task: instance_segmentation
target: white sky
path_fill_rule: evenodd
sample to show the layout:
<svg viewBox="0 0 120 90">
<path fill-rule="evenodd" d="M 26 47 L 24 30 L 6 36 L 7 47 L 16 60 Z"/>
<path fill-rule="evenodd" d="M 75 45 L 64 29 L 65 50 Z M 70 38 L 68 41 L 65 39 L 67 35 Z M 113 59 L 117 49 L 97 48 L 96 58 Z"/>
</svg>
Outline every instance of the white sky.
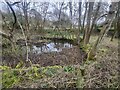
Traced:
<svg viewBox="0 0 120 90">
<path fill-rule="evenodd" d="M 84 1 L 82 2 L 88 1 L 92 2 L 96 1 L 100 1 L 98 0 L 24 0 L 26 1 L 39 2 L 63 2 L 61 1 L 69 2 L 70 1 L 75 2 Z M 110 2 L 113 1 L 111 2 L 116 2 L 120 1 L 120 0 L 99 0 L 102 2 Z M 0 2 L 3 2 L 5 0 L 0 0 Z M 14 1 L 21 1 L 19 0 L 11 0 Z M 10 0 L 9 0 L 7 1 L 12 1 Z"/>
<path fill-rule="evenodd" d="M 120 0 L 23 0 L 24 1 L 37 2 L 62 2 L 62 1 L 66 2 L 70 1 L 75 2 L 79 2 L 79 1 L 83 2 L 88 1 L 92 2 L 97 1 L 106 2 L 110 3 L 112 1 L 116 2 L 117 1 L 117 2 L 120 1 Z M 9 1 L 13 2 L 20 1 L 22 0 L 8 0 Z M 0 3 L 1 4 L 1 1 L 2 2 L 6 1 L 4 0 L 0 0 Z M 69 16 L 69 10 L 66 11 Z M 3 8 L 1 8 L 2 5 L 1 5 L 0 6 L 0 9 L 3 10 Z"/>
</svg>

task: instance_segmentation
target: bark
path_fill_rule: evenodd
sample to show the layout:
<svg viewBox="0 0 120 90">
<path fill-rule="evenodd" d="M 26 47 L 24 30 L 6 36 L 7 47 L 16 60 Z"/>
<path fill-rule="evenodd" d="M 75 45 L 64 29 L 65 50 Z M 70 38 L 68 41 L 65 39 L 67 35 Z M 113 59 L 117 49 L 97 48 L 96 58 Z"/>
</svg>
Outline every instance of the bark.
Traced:
<svg viewBox="0 0 120 90">
<path fill-rule="evenodd" d="M 96 10 L 95 9 L 95 13 L 93 17 L 94 17 L 92 23 L 92 24 L 89 30 L 88 35 L 88 42 L 90 39 L 90 37 L 93 30 L 95 26 L 97 17 L 98 15 L 101 3 L 102 2 L 99 2 Z"/>
<path fill-rule="evenodd" d="M 116 19 L 114 21 L 114 32 L 112 36 L 110 41 L 113 41 L 114 38 L 117 33 L 117 22 L 118 18 L 116 16 Z"/>
<path fill-rule="evenodd" d="M 82 2 L 79 2 L 79 14 L 78 27 L 78 36 L 77 34 L 78 40 L 78 46 L 80 43 L 80 37 L 81 25 L 81 8 Z"/>
<path fill-rule="evenodd" d="M 29 58 L 28 52 L 29 46 L 28 48 L 27 38 L 24 31 L 22 26 L 18 20 L 18 23 L 22 31 L 22 33 L 25 39 L 26 49 L 26 61 L 30 61 L 31 64 L 31 62 Z"/>
<path fill-rule="evenodd" d="M 83 28 L 82 26 L 83 34 L 83 41 L 85 37 L 85 27 L 84 29 L 85 25 L 85 20 L 87 12 L 88 1 L 87 3 L 86 1 L 85 6 L 85 11 L 83 21 Z"/>
<path fill-rule="evenodd" d="M 44 29 L 46 18 L 49 5 L 50 4 L 48 4 L 45 9 L 45 11 L 44 16 L 42 29 Z"/>
<path fill-rule="evenodd" d="M 89 36 L 88 36 L 91 22 L 91 17 L 93 9 L 94 3 L 95 2 L 89 2 L 89 7 L 87 17 L 87 23 L 86 27 L 85 32 L 84 45 L 88 44 L 89 40 Z"/>
<path fill-rule="evenodd" d="M 64 2 L 62 2 L 59 12 L 58 20 L 60 23 L 61 15 L 61 11 L 64 4 Z"/>
<path fill-rule="evenodd" d="M 120 30 L 120 0 L 118 3 L 118 11 L 117 18 L 118 16 L 117 25 L 117 33 L 118 31 L 117 35 L 118 33 L 118 38 L 120 38 L 120 32 L 119 34 Z"/>
<path fill-rule="evenodd" d="M 105 25 L 101 31 L 99 36 L 92 48 L 88 54 L 87 60 L 88 59 L 89 60 L 95 56 L 96 54 L 97 47 L 98 45 L 101 41 L 105 35 L 111 27 L 111 26 L 116 15 L 115 14 L 117 13 L 111 13 L 113 14 L 108 13 L 107 15 L 107 19 L 105 20 L 107 20 L 107 24 Z M 113 10 L 115 10 L 114 5 L 115 7 L 116 3 L 112 3 L 112 6 L 110 7 L 110 11 Z"/>
<path fill-rule="evenodd" d="M 110 41 L 114 41 L 113 40 L 117 34 L 118 33 L 117 30 L 115 30 L 113 35 L 112 36 Z"/>
<path fill-rule="evenodd" d="M 60 26 L 61 18 L 61 14 L 62 8 L 64 4 L 64 2 L 61 2 L 61 5 L 59 10 L 58 21 L 58 22 L 54 24 L 56 24 L 55 27 L 55 31 L 57 27 L 58 29 Z"/>
<path fill-rule="evenodd" d="M 14 31 L 17 20 L 15 12 L 12 7 L 12 3 L 11 5 L 10 3 L 6 1 L 7 4 L 12 12 L 14 18 L 14 22 L 12 28 L 10 32 L 10 37 L 12 40 L 13 36 L 13 31 Z"/>
<path fill-rule="evenodd" d="M 28 7 L 30 3 L 30 2 L 23 1 L 22 4 L 22 9 L 24 14 L 25 20 L 25 25 L 26 33 L 25 33 L 27 37 L 27 41 L 28 40 L 30 39 L 29 26 L 28 17 L 28 13 L 27 9 L 28 11 Z"/>
<path fill-rule="evenodd" d="M 70 18 L 71 20 L 70 29 L 72 29 L 72 2 L 69 2 L 69 6 Z"/>
<path fill-rule="evenodd" d="M 104 32 L 101 36 L 100 43 L 102 39 L 106 34 L 107 36 L 106 32 L 107 33 L 111 27 L 112 24 L 115 19 L 116 15 L 117 11 L 116 13 L 117 9 L 116 11 L 117 7 L 116 9 L 117 3 L 116 2 L 112 2 L 112 5 L 111 3 L 110 8 L 107 16 L 106 21 L 107 24 L 104 26 L 107 26 L 107 29 L 102 31 Z M 114 11 L 116 12 L 113 13 L 109 13 L 113 11 Z"/>
<path fill-rule="evenodd" d="M 13 32 L 15 28 L 16 22 L 17 24 L 17 19 L 14 9 L 13 10 L 12 5 L 14 5 L 18 3 L 19 2 L 16 2 L 12 4 L 11 4 L 7 1 L 5 0 L 5 1 L 9 7 L 12 12 L 14 18 L 14 22 L 12 26 L 12 29 L 10 29 L 10 34 L 9 32 L 10 35 L 9 36 L 5 34 L 1 33 L 3 37 L 4 37 L 10 40 L 12 48 L 12 51 L 15 51 L 15 44 L 16 44 L 13 40 Z"/>
</svg>

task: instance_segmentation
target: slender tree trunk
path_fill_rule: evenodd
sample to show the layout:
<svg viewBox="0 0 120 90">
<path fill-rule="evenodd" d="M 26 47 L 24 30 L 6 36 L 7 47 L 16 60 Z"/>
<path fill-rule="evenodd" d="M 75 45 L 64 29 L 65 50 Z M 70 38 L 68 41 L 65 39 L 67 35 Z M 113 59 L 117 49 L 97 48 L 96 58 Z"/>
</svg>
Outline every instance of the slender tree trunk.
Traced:
<svg viewBox="0 0 120 90">
<path fill-rule="evenodd" d="M 117 34 L 118 39 L 119 38 L 119 34 L 120 24 L 120 0 L 118 3 L 118 8 L 116 16 L 116 19 L 114 21 L 114 31 L 115 29 L 113 36 L 111 37 L 111 41 L 113 41 L 113 39 Z"/>
<path fill-rule="evenodd" d="M 25 23 L 26 29 L 27 33 L 26 31 L 27 39 L 27 40 L 31 39 L 29 37 L 29 27 L 28 16 L 27 11 L 26 9 L 24 13 L 25 17 Z"/>
<path fill-rule="evenodd" d="M 85 25 L 85 20 L 87 12 L 88 1 L 87 3 L 86 1 L 85 6 L 85 11 L 83 21 L 83 28 L 82 26 L 83 34 L 83 41 L 85 37 L 85 27 L 84 29 Z"/>
<path fill-rule="evenodd" d="M 22 7 L 25 19 L 25 26 L 26 32 L 25 33 L 27 37 L 27 40 L 31 39 L 30 38 L 29 26 L 28 17 L 28 10 L 27 12 L 28 8 L 28 5 L 31 3 L 29 2 L 23 1 L 22 3 Z"/>
<path fill-rule="evenodd" d="M 120 0 L 118 3 L 118 13 L 117 18 L 118 16 L 117 25 L 117 33 L 118 31 L 117 35 L 118 33 L 118 38 L 120 38 L 120 32 L 119 34 L 120 30 Z"/>
<path fill-rule="evenodd" d="M 106 21 L 107 19 L 106 23 L 107 21 L 107 23 L 103 28 L 101 31 L 101 32 L 98 38 L 92 48 L 88 54 L 87 60 L 88 59 L 89 60 L 95 56 L 96 54 L 97 47 L 98 45 L 101 41 L 104 36 L 108 31 L 110 29 L 114 19 L 116 15 L 115 14 L 117 13 L 111 13 L 113 14 L 108 13 Z M 114 3 L 113 2 L 111 8 L 110 6 L 110 11 L 113 10 L 115 10 L 114 7 L 116 4 Z"/>
<path fill-rule="evenodd" d="M 43 22 L 42 29 L 44 29 L 46 18 L 49 5 L 48 3 L 48 6 L 46 6 L 44 17 Z"/>
<path fill-rule="evenodd" d="M 58 23 L 60 23 L 61 15 L 61 11 L 64 4 L 64 2 L 62 2 L 59 12 L 58 21 Z"/>
<path fill-rule="evenodd" d="M 12 47 L 12 51 L 15 51 L 15 45 L 16 43 L 12 40 L 14 40 L 13 31 L 15 30 L 15 26 L 17 22 L 17 18 L 14 10 L 12 6 L 9 2 L 5 0 L 7 4 L 12 12 L 14 18 L 14 22 L 12 26 L 12 28 L 9 34 L 10 34 L 8 39 L 10 40 Z M 14 4 L 15 4 L 15 3 L 14 2 Z"/>
<path fill-rule="evenodd" d="M 77 34 L 78 40 L 78 46 L 80 43 L 80 37 L 81 25 L 81 8 L 82 2 L 79 2 L 79 14 L 78 27 L 78 36 Z"/>
<path fill-rule="evenodd" d="M 26 50 L 26 61 L 29 61 L 30 61 L 30 63 L 32 62 L 29 60 L 28 49 L 29 49 L 27 41 L 27 38 L 25 34 L 22 26 L 18 20 L 18 23 L 22 31 L 23 37 L 25 38 Z"/>
<path fill-rule="evenodd" d="M 70 30 L 72 30 L 72 2 L 70 0 L 69 4 L 69 8 L 70 12 L 69 10 L 70 14 L 71 23 L 70 26 Z"/>
<path fill-rule="evenodd" d="M 93 9 L 94 3 L 95 2 L 89 2 L 89 7 L 87 17 L 87 23 L 86 27 L 85 32 L 84 45 L 88 44 L 89 40 L 89 31 L 91 24 L 91 17 Z"/>
<path fill-rule="evenodd" d="M 10 3 L 6 1 L 7 4 L 11 10 L 14 18 L 14 22 L 12 28 L 10 32 L 10 38 L 13 39 L 13 32 L 15 28 L 16 23 L 17 21 L 15 12 L 12 7 Z M 11 41 L 12 41 L 12 40 L 11 39 Z"/>
<path fill-rule="evenodd" d="M 96 20 L 98 15 L 101 3 L 100 1 L 98 4 L 98 6 L 93 17 L 94 17 L 92 23 L 92 24 L 89 30 L 88 35 L 88 40 L 89 42 L 90 38 L 92 32 L 95 27 Z"/>
<path fill-rule="evenodd" d="M 117 33 L 117 22 L 114 22 L 114 32 L 112 36 L 110 41 L 113 41 L 113 39 Z M 117 19 L 114 20 L 117 21 Z"/>
</svg>

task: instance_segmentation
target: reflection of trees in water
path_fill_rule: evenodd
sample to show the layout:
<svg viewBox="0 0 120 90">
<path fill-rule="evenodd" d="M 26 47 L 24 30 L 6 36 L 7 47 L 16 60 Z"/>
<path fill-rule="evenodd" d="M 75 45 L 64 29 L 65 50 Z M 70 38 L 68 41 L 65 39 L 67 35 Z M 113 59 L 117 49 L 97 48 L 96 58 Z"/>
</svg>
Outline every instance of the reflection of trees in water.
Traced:
<svg viewBox="0 0 120 90">
<path fill-rule="evenodd" d="M 40 47 L 41 48 L 41 52 L 48 51 L 49 48 L 46 44 Z"/>
<path fill-rule="evenodd" d="M 39 45 L 34 45 L 31 47 L 30 48 L 31 50 L 29 51 L 36 53 L 41 53 L 48 50 L 50 48 L 46 45 L 48 44 L 37 44 Z"/>
<path fill-rule="evenodd" d="M 71 48 L 73 46 L 71 44 L 67 43 L 53 42 L 49 43 L 45 44 L 47 43 L 44 44 L 40 44 L 36 45 L 38 46 L 34 45 L 31 47 L 31 51 L 29 52 L 37 53 L 50 52 L 55 51 L 59 52 L 60 51 L 64 48 Z"/>
<path fill-rule="evenodd" d="M 56 43 L 55 41 L 54 45 L 54 49 L 55 47 L 57 50 L 61 50 L 59 49 L 65 46 L 64 45 L 63 43 Z"/>
</svg>

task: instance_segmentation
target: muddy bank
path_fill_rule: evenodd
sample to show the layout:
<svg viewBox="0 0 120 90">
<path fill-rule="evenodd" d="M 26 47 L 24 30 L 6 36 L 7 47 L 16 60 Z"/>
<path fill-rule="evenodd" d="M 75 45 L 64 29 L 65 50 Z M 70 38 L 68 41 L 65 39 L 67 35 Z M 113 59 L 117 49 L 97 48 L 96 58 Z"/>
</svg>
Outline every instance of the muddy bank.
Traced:
<svg viewBox="0 0 120 90">
<path fill-rule="evenodd" d="M 56 65 L 65 65 L 78 64 L 82 63 L 82 62 L 85 57 L 85 52 L 84 52 L 81 50 L 76 46 L 72 47 L 74 48 L 70 48 L 68 49 L 66 48 L 64 49 L 60 52 L 55 52 L 40 54 L 34 54 L 30 55 L 30 59 L 31 59 L 33 63 L 40 64 L 41 66 Z"/>
<path fill-rule="evenodd" d="M 71 48 L 66 48 L 64 49 L 60 52 L 55 52 L 43 53 L 39 54 L 33 53 L 29 53 L 29 57 L 33 64 L 39 64 L 40 66 L 44 66 L 59 65 L 69 65 L 82 64 L 82 63 L 84 60 L 86 56 L 86 53 L 82 50 L 78 48 L 80 47 L 74 46 Z M 29 63 L 25 61 L 25 55 L 23 56 L 18 56 L 20 55 L 16 56 L 12 55 L 8 55 L 6 56 L 2 56 L 2 60 L 3 64 L 7 64 L 8 66 L 15 67 L 20 60 L 23 60 L 21 61 L 25 62 L 25 66 L 29 66 Z"/>
<path fill-rule="evenodd" d="M 44 37 L 40 37 L 38 38 L 34 38 L 30 40 L 27 41 L 28 45 L 32 45 L 30 44 L 37 45 L 44 45 L 45 43 L 49 43 L 49 41 L 56 42 L 60 41 L 59 42 L 61 43 L 68 42 L 71 44 L 77 45 L 77 44 L 76 40 L 74 40 L 63 38 L 50 38 Z M 24 45 L 25 46 L 26 45 L 26 41 L 23 39 L 18 39 L 16 43 L 18 45 Z"/>
</svg>

